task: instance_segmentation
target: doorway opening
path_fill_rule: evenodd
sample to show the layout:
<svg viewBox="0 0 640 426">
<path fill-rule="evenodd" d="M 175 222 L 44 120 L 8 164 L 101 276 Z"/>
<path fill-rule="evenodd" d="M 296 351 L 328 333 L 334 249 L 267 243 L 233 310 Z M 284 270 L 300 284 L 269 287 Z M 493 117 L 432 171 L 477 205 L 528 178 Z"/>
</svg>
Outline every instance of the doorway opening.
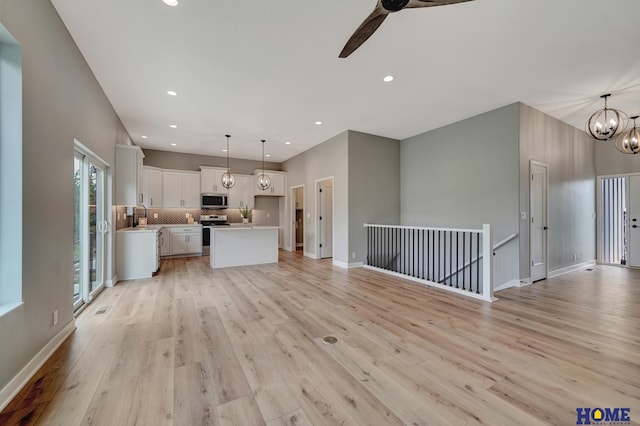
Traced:
<svg viewBox="0 0 640 426">
<path fill-rule="evenodd" d="M 316 207 L 317 211 L 316 217 L 318 218 L 316 230 L 317 242 L 317 258 L 324 259 L 333 257 L 333 241 L 334 199 L 333 195 L 334 185 L 334 177 L 324 178 L 316 181 Z"/>
<path fill-rule="evenodd" d="M 83 305 L 91 301 L 94 296 L 104 287 L 107 267 L 108 247 L 106 235 L 109 229 L 107 219 L 107 168 L 106 163 L 76 143 L 73 166 L 74 202 L 73 274 L 73 303 L 74 311 L 78 311 Z"/>
<path fill-rule="evenodd" d="M 293 218 L 291 232 L 291 243 L 292 251 L 303 254 L 304 252 L 304 220 L 305 210 L 304 185 L 293 187 L 292 186 L 291 191 L 292 208 L 291 217 Z"/>
<path fill-rule="evenodd" d="M 601 211 L 600 230 L 601 254 L 600 259 L 601 263 L 622 265 L 626 265 L 628 256 L 627 212 L 627 176 L 621 177 L 600 178 L 600 206 Z"/>
</svg>

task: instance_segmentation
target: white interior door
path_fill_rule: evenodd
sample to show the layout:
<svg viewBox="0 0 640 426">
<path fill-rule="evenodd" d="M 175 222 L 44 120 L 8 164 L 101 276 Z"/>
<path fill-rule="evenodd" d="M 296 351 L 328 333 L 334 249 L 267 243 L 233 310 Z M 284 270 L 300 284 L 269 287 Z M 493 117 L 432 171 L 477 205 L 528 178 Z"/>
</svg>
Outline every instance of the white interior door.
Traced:
<svg viewBox="0 0 640 426">
<path fill-rule="evenodd" d="M 632 267 L 640 267 L 640 176 L 633 175 L 629 177 L 629 214 L 628 251 L 628 265 Z"/>
<path fill-rule="evenodd" d="M 333 180 L 331 179 L 320 181 L 319 186 L 319 230 L 320 258 L 329 258 L 333 257 Z"/>
<path fill-rule="evenodd" d="M 547 166 L 539 163 L 531 162 L 530 167 L 530 174 L 531 178 L 530 187 L 530 247 L 531 269 L 531 278 L 533 282 L 547 278 L 547 171 Z"/>
</svg>

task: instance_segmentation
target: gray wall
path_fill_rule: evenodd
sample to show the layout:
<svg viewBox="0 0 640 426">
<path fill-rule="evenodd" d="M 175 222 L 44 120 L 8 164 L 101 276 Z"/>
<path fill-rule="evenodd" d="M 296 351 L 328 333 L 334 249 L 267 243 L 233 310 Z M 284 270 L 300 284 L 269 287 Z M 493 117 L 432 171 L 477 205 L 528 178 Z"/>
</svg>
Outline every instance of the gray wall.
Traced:
<svg viewBox="0 0 640 426">
<path fill-rule="evenodd" d="M 492 224 L 494 243 L 518 231 L 518 201 L 519 197 L 518 178 L 518 104 L 513 104 L 401 141 L 401 208 L 403 225 L 480 229 L 483 223 Z M 502 257 L 496 264 L 494 278 L 496 286 L 518 277 L 518 251 L 517 242 L 501 247 L 498 254 Z"/>
<path fill-rule="evenodd" d="M 524 104 L 520 104 L 520 210 L 530 217 L 529 204 L 529 160 L 536 160 L 547 164 L 549 176 L 548 207 L 548 270 L 550 271 L 585 261 L 595 259 L 596 238 L 595 203 L 595 142 L 586 136 L 584 132 Z M 520 278 L 530 278 L 529 253 L 529 220 L 520 220 Z M 574 252 L 577 256 L 577 260 L 573 261 Z"/>
<path fill-rule="evenodd" d="M 348 170 L 348 138 L 349 132 L 345 131 L 323 143 L 312 148 L 284 162 L 283 169 L 288 172 L 287 183 L 287 195 L 289 195 L 290 188 L 299 185 L 305 185 L 305 195 L 304 252 L 316 254 L 317 250 L 315 236 L 316 218 L 315 204 L 315 180 L 333 176 L 334 180 L 334 227 L 333 258 L 337 261 L 345 263 L 349 262 L 348 256 L 349 246 L 349 193 Z M 288 218 L 284 234 L 286 246 L 290 246 L 291 236 L 291 218 Z M 287 209 L 287 216 L 290 216 L 291 205 Z M 290 195 L 287 202 L 291 203 Z"/>
<path fill-rule="evenodd" d="M 596 175 L 600 176 L 630 173 L 640 173 L 640 155 L 636 155 L 624 154 L 616 149 L 613 142 L 598 142 L 594 141 L 595 151 L 595 161 Z"/>
<path fill-rule="evenodd" d="M 348 164 L 349 174 L 349 261 L 353 263 L 366 261 L 366 234 L 363 223 L 396 224 L 400 223 L 400 141 L 354 131 L 348 131 L 349 160 Z M 352 257 L 355 251 L 356 257 Z"/>
<path fill-rule="evenodd" d="M 147 149 L 143 149 L 145 156 L 143 161 L 144 165 L 153 166 L 161 168 L 182 170 L 195 171 L 200 171 L 200 166 L 222 167 L 226 167 L 226 157 L 220 157 L 172 152 Z M 262 169 L 262 161 L 236 159 L 230 158 L 230 168 L 233 173 L 249 175 L 256 169 Z M 265 162 L 265 170 L 281 171 L 283 166 L 279 163 Z"/>
<path fill-rule="evenodd" d="M 49 1 L 31 0 L 0 0 L 0 21 L 22 46 L 23 72 L 23 201 L 22 205 L 23 233 L 23 307 L 0 318 L 0 388 L 4 387 L 56 334 L 72 320 L 73 242 L 73 165 L 74 137 L 113 166 L 115 157 L 115 143 L 130 143 L 127 134 L 68 32 Z M 59 324 L 52 326 L 52 312 L 55 308 L 59 310 Z M 46 208 L 47 218 L 42 220 L 42 210 Z"/>
</svg>

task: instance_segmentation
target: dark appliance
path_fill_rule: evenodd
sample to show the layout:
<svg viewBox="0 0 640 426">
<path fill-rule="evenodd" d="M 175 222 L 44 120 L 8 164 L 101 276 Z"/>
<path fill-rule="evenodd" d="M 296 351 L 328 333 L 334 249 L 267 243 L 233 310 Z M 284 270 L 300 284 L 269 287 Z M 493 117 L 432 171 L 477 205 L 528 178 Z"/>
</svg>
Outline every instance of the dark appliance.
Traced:
<svg viewBox="0 0 640 426">
<path fill-rule="evenodd" d="M 207 256 L 210 255 L 210 236 L 211 228 L 220 227 L 226 227 L 230 226 L 227 220 L 227 215 L 200 215 L 200 223 L 203 225 L 202 230 L 203 234 L 202 236 L 203 256 Z"/>
</svg>

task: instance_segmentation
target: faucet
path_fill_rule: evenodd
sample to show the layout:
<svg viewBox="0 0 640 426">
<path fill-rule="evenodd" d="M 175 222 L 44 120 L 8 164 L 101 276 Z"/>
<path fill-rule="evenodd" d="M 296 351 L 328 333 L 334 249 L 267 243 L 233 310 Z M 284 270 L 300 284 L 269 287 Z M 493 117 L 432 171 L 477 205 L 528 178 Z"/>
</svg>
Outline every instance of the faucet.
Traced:
<svg viewBox="0 0 640 426">
<path fill-rule="evenodd" d="M 133 209 L 133 226 L 135 227 L 138 225 L 136 221 L 135 221 L 137 206 L 134 206 Z M 145 206 L 143 205 L 141 205 L 144 210 L 144 216 L 146 219 L 147 215 L 147 210 Z"/>
</svg>

